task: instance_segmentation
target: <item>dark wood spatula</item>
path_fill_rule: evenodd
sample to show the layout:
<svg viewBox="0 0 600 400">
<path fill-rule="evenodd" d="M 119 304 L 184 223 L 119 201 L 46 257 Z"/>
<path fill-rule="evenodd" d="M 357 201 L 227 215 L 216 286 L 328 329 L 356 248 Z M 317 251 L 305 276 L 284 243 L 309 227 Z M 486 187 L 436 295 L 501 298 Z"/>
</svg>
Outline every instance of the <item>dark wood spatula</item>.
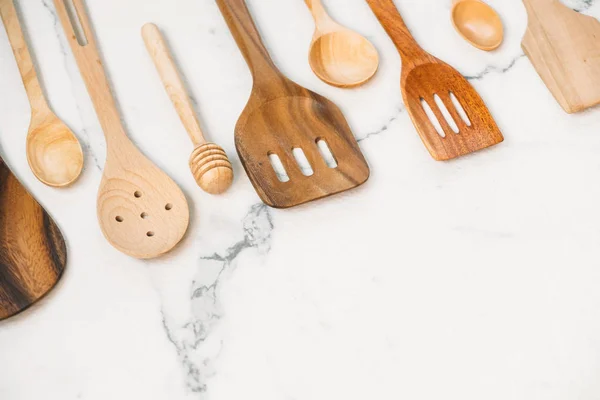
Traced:
<svg viewBox="0 0 600 400">
<path fill-rule="evenodd" d="M 24 310 L 40 299 L 54 287 L 64 271 L 66 263 L 66 248 L 64 240 L 57 226 L 46 212 L 18 181 L 0 157 L 0 320 L 10 317 Z"/>
<path fill-rule="evenodd" d="M 275 66 L 261 40 L 244 0 L 217 0 L 218 5 L 252 73 L 254 84 L 250 98 L 237 123 L 235 130 L 235 141 L 238 154 L 251 181 L 262 200 L 268 205 L 280 208 L 287 208 L 338 193 L 359 186 L 369 178 L 369 168 L 345 119 L 338 107 L 323 97 L 296 84 L 284 76 Z"/>
<path fill-rule="evenodd" d="M 422 140 L 435 160 L 447 160 L 491 146 L 504 141 L 500 131 L 480 96 L 462 75 L 452 67 L 424 51 L 416 42 L 410 33 L 392 0 L 367 0 L 367 2 L 401 54 L 402 62 L 401 88 L 404 101 L 410 116 Z M 438 130 L 432 121 L 439 122 Z"/>
</svg>

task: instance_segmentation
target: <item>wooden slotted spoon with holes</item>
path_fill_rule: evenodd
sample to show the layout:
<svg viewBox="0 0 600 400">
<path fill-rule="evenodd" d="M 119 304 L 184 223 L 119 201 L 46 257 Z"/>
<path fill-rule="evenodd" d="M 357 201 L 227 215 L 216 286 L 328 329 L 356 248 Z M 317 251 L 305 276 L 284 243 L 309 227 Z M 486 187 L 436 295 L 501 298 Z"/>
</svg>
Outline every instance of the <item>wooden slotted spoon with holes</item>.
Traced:
<svg viewBox="0 0 600 400">
<path fill-rule="evenodd" d="M 252 73 L 254 84 L 250 98 L 236 125 L 235 132 L 236 147 L 247 174 L 262 200 L 272 207 L 287 208 L 338 193 L 359 186 L 369 178 L 369 168 L 351 131 L 342 113 L 333 103 L 321 96 L 300 86 L 286 78 L 275 66 L 261 40 L 244 0 L 217 0 L 218 5 Z M 286 171 L 283 178 L 276 173 L 277 165 Z M 327 147 L 334 159 L 325 156 Z"/>
<path fill-rule="evenodd" d="M 416 42 L 410 33 L 392 0 L 367 0 L 367 2 L 401 54 L 402 62 L 401 88 L 404 101 L 410 116 L 422 140 L 434 159 L 439 160 L 447 160 L 491 146 L 503 141 L 503 137 L 485 104 L 476 91 L 460 73 L 447 64 L 424 51 Z M 434 123 L 436 119 L 441 129 L 439 133 Z"/>
<path fill-rule="evenodd" d="M 186 199 L 179 187 L 163 172 L 143 155 L 139 151 L 127 137 L 104 71 L 92 30 L 82 0 L 73 0 L 74 12 L 70 13 L 65 2 L 71 0 L 54 0 L 55 6 L 93 103 L 107 141 L 107 158 L 97 200 L 97 212 L 101 228 L 108 241 L 116 248 L 124 253 L 137 258 L 154 258 L 170 250 L 181 240 L 187 229 L 189 220 L 189 211 Z M 82 37 L 78 38 L 74 28 L 77 17 L 82 29 Z"/>
</svg>

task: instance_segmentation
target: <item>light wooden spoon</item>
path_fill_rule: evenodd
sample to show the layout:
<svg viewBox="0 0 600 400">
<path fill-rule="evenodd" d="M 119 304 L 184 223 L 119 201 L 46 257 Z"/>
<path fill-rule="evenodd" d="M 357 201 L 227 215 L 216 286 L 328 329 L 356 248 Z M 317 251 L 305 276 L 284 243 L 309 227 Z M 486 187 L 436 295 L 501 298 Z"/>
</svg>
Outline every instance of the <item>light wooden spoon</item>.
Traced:
<svg viewBox="0 0 600 400">
<path fill-rule="evenodd" d="M 486 51 L 490 51 L 499 47 L 503 40 L 504 35 L 502 22 L 496 11 L 490 6 L 480 0 L 453 0 L 451 15 L 452 22 L 457 32 L 468 42 L 475 47 Z"/>
<path fill-rule="evenodd" d="M 361 85 L 370 79 L 378 69 L 379 61 L 377 50 L 365 37 L 336 23 L 326 12 L 320 0 L 304 0 L 311 11 L 316 25 L 309 52 L 309 62 L 312 69 L 319 78 L 328 84 L 339 87 L 351 87 Z"/>
<path fill-rule="evenodd" d="M 42 182 L 50 186 L 60 187 L 69 185 L 79 177 L 83 167 L 83 155 L 81 147 L 75 135 L 50 109 L 42 91 L 20 24 L 16 11 L 13 0 L 0 0 L 0 14 L 10 42 L 31 106 L 31 120 L 27 137 L 27 158 L 31 169 L 36 177 Z"/>
<path fill-rule="evenodd" d="M 74 8 L 72 15 L 67 9 L 66 0 L 54 0 L 56 10 L 92 101 L 107 142 L 107 157 L 97 199 L 97 214 L 102 231 L 108 241 L 116 248 L 124 253 L 137 258 L 147 259 L 159 256 L 173 249 L 183 238 L 189 223 L 189 209 L 186 198 L 180 188 L 162 171 L 141 153 L 127 137 L 116 103 L 112 95 L 108 79 L 104 70 L 90 20 L 87 14 L 82 0 L 71 0 Z M 74 26 L 81 26 L 83 37 L 78 38 Z"/>
</svg>

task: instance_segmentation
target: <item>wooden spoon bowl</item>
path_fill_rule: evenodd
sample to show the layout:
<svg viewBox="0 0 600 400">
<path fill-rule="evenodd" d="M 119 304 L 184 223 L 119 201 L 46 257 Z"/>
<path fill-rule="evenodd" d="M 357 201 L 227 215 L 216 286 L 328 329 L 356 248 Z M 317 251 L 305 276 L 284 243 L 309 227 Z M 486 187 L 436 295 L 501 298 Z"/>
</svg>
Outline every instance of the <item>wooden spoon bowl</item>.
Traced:
<svg viewBox="0 0 600 400">
<path fill-rule="evenodd" d="M 309 52 L 309 63 L 314 73 L 322 80 L 331 85 L 344 88 L 357 86 L 366 82 L 376 73 L 379 63 L 379 57 L 377 51 L 370 41 L 358 33 L 340 25 L 331 18 L 324 9 L 321 0 L 304 0 L 313 15 L 315 23 L 315 28 Z"/>
<path fill-rule="evenodd" d="M 27 138 L 27 145 L 26 149 L 28 162 L 35 176 L 45 184 L 56 187 L 67 186 L 76 180 L 80 175 L 83 165 L 83 153 L 79 142 L 71 130 L 59 119 L 53 113 L 49 112 L 42 117 L 34 117 L 30 126 Z"/>
<path fill-rule="evenodd" d="M 454 27 L 459 34 L 472 45 L 482 50 L 489 51 L 493 50 L 499 47 L 503 40 L 504 35 L 502 22 L 496 11 L 489 5 L 479 0 L 454 0 L 451 14 Z"/>
<path fill-rule="evenodd" d="M 362 84 L 371 78 L 378 69 L 378 53 L 374 46 L 363 36 L 351 30 L 345 29 L 320 36 L 312 42 L 309 54 L 309 62 L 312 69 L 319 78 L 329 84 L 340 87 L 350 87 Z"/>
<path fill-rule="evenodd" d="M 124 157 L 111 151 L 105 167 L 105 172 L 98 191 L 97 206 L 98 219 L 102 230 L 106 238 L 114 247 L 127 254 L 137 258 L 153 258 L 169 251 L 179 242 L 187 229 L 189 218 L 188 204 L 183 193 L 175 183 L 143 155 L 131 144 L 122 143 L 119 148 L 128 156 Z"/>
</svg>

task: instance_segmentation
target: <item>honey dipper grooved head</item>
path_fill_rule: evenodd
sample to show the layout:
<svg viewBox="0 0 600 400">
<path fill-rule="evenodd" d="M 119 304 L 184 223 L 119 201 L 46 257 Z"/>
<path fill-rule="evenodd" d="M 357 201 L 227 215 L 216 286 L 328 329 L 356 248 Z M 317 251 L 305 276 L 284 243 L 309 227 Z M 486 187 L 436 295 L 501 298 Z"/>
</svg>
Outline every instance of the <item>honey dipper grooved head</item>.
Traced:
<svg viewBox="0 0 600 400">
<path fill-rule="evenodd" d="M 219 146 L 213 143 L 206 143 L 195 148 L 191 155 L 189 163 L 191 171 L 198 185 L 205 191 L 211 194 L 219 194 L 224 192 L 231 186 L 233 179 L 233 168 L 224 150 Z"/>
</svg>

